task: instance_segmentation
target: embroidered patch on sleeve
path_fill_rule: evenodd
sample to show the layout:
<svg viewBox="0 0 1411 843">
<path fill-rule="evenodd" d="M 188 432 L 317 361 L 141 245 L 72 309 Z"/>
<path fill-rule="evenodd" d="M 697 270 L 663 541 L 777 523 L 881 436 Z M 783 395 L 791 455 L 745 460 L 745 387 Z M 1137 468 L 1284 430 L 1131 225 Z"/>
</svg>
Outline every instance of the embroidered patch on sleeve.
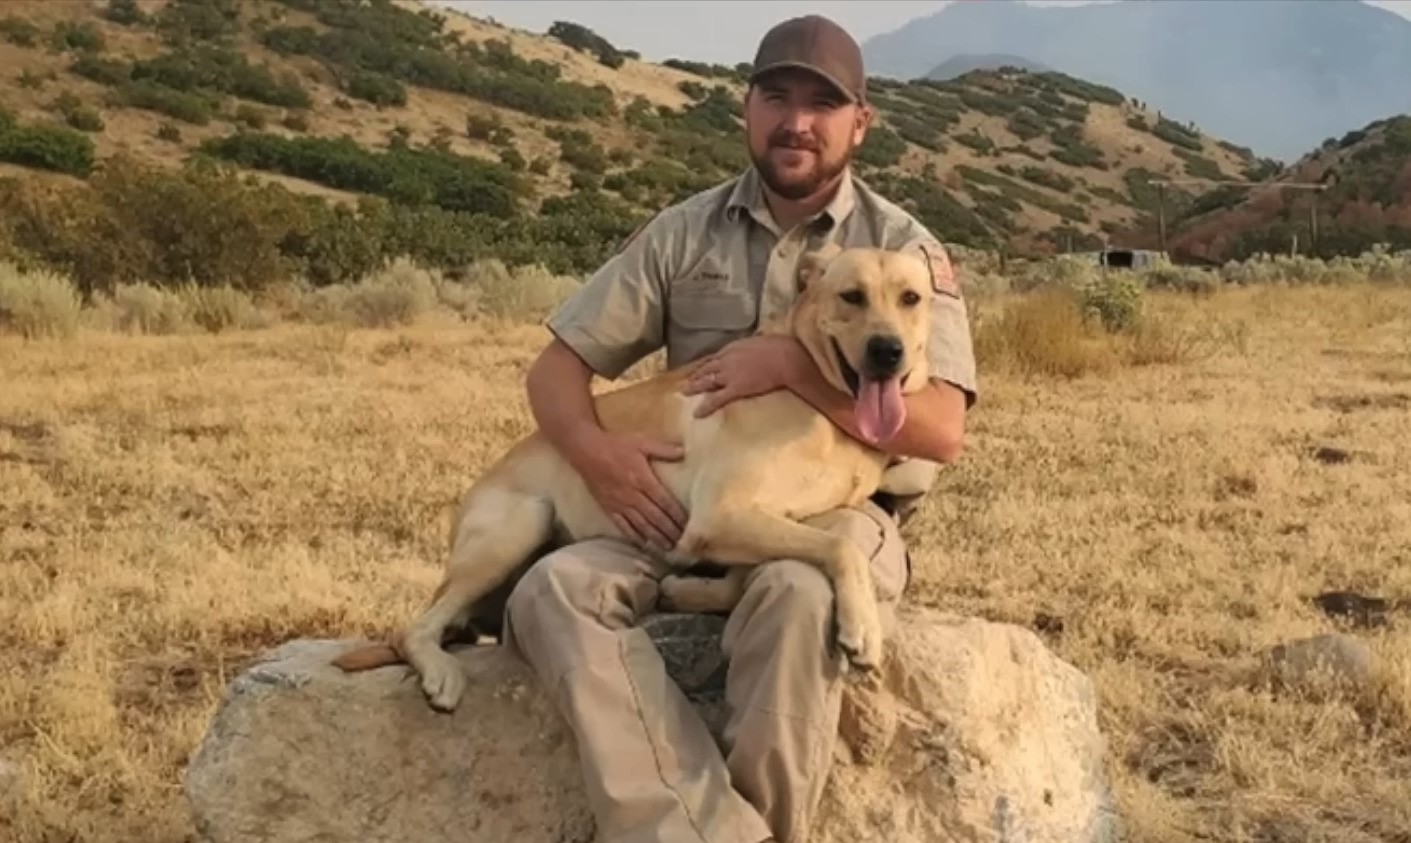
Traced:
<svg viewBox="0 0 1411 843">
<path fill-rule="evenodd" d="M 955 298 L 961 298 L 961 291 L 952 266 L 944 248 L 934 244 L 923 244 L 919 246 L 930 273 L 933 291 Z"/>
</svg>

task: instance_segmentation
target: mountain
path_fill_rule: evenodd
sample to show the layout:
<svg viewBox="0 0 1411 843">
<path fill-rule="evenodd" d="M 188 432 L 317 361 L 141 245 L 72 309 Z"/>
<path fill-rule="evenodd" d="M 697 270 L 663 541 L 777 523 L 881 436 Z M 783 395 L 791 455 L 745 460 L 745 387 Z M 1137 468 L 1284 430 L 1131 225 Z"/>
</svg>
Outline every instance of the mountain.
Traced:
<svg viewBox="0 0 1411 843">
<path fill-rule="evenodd" d="M 950 58 L 927 73 L 925 78 L 944 81 L 954 79 L 976 70 L 996 70 L 1012 68 L 1034 72 L 1045 72 L 1052 69 L 1042 64 L 1017 56 L 1001 54 L 961 54 Z"/>
<path fill-rule="evenodd" d="M 1121 2 L 1039 7 L 1012 0 L 958 2 L 863 43 L 865 58 L 873 72 L 906 80 L 931 75 L 957 54 L 998 53 L 1021 56 L 1073 76 L 1117 88 L 1179 123 L 1193 122 L 1206 131 L 1278 160 L 1289 162 L 1327 139 L 1386 116 L 1411 110 L 1411 21 L 1362 1 L 1316 2 L 1305 0 Z"/>
<path fill-rule="evenodd" d="M 1327 143 L 1297 162 L 1267 186 L 1248 191 L 1237 189 L 1211 192 L 1174 219 L 1168 243 L 1173 254 L 1220 262 L 1260 252 L 1287 253 L 1296 242 L 1299 251 L 1327 257 L 1362 252 L 1381 242 L 1395 249 L 1411 249 L 1411 116 L 1403 115 L 1373 122 Z M 1294 190 L 1283 186 L 1299 184 L 1324 185 L 1325 191 Z"/>
<path fill-rule="evenodd" d="M 215 272 L 209 249 L 237 258 L 232 229 L 262 237 L 267 274 L 296 270 L 319 281 L 348 278 L 390 249 L 448 267 L 480 257 L 543 263 L 558 272 L 589 272 L 652 210 L 739 172 L 747 164 L 739 121 L 744 69 L 676 60 L 652 64 L 573 22 L 559 21 L 546 34 L 521 31 L 407 0 L 280 0 L 256 4 L 227 0 L 95 0 L 64 3 L 12 0 L 0 8 L 0 66 L 22 69 L 0 96 L 0 178 L 0 233 L 0 248 L 50 260 L 96 284 L 123 277 Z M 906 84 L 878 78 L 872 90 L 880 117 L 860 155 L 859 172 L 953 243 L 1031 253 L 1090 247 L 1107 233 L 1137 225 L 1153 208 L 1149 180 L 1157 176 L 1237 177 L 1265 165 L 1245 150 L 1159 117 L 1114 89 L 1053 72 L 981 69 L 950 80 Z M 236 189 L 189 165 L 213 160 L 275 188 L 247 207 L 223 191 Z M 196 231 L 175 219 L 203 220 L 220 243 L 196 243 L 161 260 L 153 256 Z M 291 206 L 285 196 L 316 200 Z"/>
</svg>

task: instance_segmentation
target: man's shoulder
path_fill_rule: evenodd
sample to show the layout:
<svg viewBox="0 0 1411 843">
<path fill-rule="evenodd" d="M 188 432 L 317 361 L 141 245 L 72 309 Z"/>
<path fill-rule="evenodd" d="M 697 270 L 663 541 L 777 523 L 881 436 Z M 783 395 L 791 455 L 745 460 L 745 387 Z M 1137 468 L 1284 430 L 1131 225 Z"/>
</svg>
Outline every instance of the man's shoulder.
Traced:
<svg viewBox="0 0 1411 843">
<path fill-rule="evenodd" d="M 948 249 L 936 234 L 910 212 L 859 179 L 855 179 L 855 189 L 857 193 L 857 205 L 868 220 L 869 235 L 875 244 L 881 248 L 914 254 L 926 265 L 934 290 L 956 297 L 960 295 Z"/>
<path fill-rule="evenodd" d="M 623 245 L 640 235 L 655 236 L 665 236 L 713 224 L 723 218 L 740 177 L 737 176 L 696 192 L 660 208 L 641 223 Z"/>
<path fill-rule="evenodd" d="M 881 248 L 900 248 L 922 242 L 939 244 L 939 239 L 912 213 L 855 175 L 854 184 L 857 199 L 856 205 L 870 223 Z"/>
</svg>

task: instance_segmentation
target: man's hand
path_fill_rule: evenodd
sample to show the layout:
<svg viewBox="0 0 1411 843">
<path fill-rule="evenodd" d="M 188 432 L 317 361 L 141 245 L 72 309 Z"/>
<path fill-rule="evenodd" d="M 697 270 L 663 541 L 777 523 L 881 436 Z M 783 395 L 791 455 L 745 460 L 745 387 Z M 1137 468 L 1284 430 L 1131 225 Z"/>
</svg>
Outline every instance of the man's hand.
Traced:
<svg viewBox="0 0 1411 843">
<path fill-rule="evenodd" d="M 594 497 L 620 530 L 639 541 L 667 551 L 676 545 L 687 521 L 687 511 L 654 473 L 649 460 L 676 461 L 683 457 L 684 451 L 680 445 L 642 437 L 599 432 L 575 450 L 575 465 Z"/>
<path fill-rule="evenodd" d="M 734 341 L 705 360 L 683 389 L 686 395 L 707 394 L 693 415 L 699 418 L 707 416 L 732 401 L 765 393 L 789 386 L 799 379 L 802 366 L 810 365 L 802 346 L 790 336 L 756 336 Z"/>
</svg>

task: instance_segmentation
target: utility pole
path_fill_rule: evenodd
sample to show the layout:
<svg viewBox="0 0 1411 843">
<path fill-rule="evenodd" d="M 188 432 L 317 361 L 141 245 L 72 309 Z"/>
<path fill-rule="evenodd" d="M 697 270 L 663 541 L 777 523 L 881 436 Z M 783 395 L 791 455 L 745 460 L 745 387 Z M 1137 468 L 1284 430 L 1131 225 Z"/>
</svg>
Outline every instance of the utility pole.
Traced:
<svg viewBox="0 0 1411 843">
<path fill-rule="evenodd" d="M 1265 182 L 1234 180 L 1204 179 L 1159 179 L 1150 182 L 1158 188 L 1158 219 L 1160 246 L 1162 252 L 1166 252 L 1165 187 L 1182 185 L 1231 186 L 1249 188 L 1268 188 L 1312 191 L 1309 225 L 1310 229 L 1310 254 L 1316 249 L 1318 220 L 1318 209 L 1317 194 L 1328 189 L 1329 185 L 1318 183 L 1288 182 Z"/>
</svg>

